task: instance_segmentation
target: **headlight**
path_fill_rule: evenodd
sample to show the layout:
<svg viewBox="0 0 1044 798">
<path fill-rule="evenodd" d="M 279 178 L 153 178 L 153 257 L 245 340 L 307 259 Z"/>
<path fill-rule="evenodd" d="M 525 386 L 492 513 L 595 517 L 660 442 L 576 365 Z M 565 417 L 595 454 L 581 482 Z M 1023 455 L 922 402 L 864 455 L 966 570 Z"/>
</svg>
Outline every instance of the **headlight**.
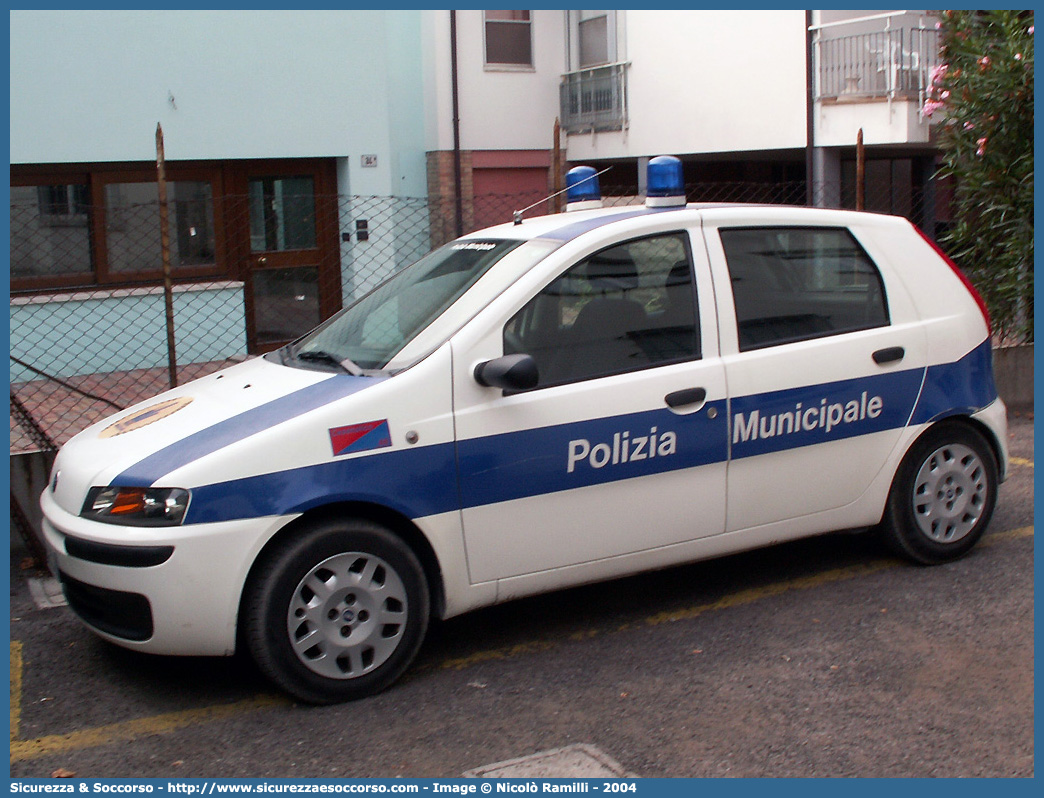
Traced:
<svg viewBox="0 0 1044 798">
<path fill-rule="evenodd" d="M 139 526 L 172 526 L 182 523 L 189 500 L 189 492 L 183 489 L 171 488 L 93 487 L 89 491 L 81 513 L 82 517 L 103 522 Z"/>
</svg>

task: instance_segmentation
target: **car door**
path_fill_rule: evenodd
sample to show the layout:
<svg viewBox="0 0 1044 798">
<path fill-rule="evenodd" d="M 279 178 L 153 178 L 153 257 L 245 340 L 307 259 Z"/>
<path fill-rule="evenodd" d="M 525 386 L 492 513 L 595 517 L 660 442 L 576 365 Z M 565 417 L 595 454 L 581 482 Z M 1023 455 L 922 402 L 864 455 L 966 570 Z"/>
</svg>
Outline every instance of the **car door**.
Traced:
<svg viewBox="0 0 1044 798">
<path fill-rule="evenodd" d="M 731 395 L 727 530 L 735 531 L 835 512 L 838 525 L 872 523 L 876 520 L 844 515 L 877 479 L 890 478 L 883 470 L 900 442 L 922 385 L 927 354 L 925 334 L 909 309 L 909 300 L 895 279 L 885 279 L 886 264 L 876 262 L 849 228 L 759 223 L 755 216 L 748 221 L 706 226 L 705 233 L 718 290 L 724 362 Z"/>
<path fill-rule="evenodd" d="M 454 396 L 463 523 L 471 581 L 478 582 L 538 573 L 665 547 L 723 531 L 727 445 L 726 397 L 704 247 L 693 249 L 688 232 L 676 231 L 611 243 L 572 262 L 561 263 L 536 292 L 505 304 L 480 331 L 458 336 L 454 342 Z M 475 364 L 503 354 L 524 353 L 534 357 L 541 377 L 536 389 L 514 392 L 480 386 L 474 378 Z"/>
</svg>

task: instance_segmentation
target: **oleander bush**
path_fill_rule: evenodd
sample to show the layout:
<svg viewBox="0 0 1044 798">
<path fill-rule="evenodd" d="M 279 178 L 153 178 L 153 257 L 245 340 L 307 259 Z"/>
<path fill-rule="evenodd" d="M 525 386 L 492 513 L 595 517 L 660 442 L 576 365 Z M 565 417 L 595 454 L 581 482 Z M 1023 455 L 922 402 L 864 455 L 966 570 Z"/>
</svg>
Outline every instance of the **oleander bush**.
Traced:
<svg viewBox="0 0 1044 798">
<path fill-rule="evenodd" d="M 941 12 L 942 48 L 940 66 L 933 71 L 922 113 L 941 122 L 937 127 L 944 161 L 940 176 L 953 178 L 952 224 L 940 242 L 985 297 L 998 339 L 1008 341 L 1033 341 L 1033 267 L 1034 19 L 1032 11 L 992 10 L 955 10 Z"/>
</svg>

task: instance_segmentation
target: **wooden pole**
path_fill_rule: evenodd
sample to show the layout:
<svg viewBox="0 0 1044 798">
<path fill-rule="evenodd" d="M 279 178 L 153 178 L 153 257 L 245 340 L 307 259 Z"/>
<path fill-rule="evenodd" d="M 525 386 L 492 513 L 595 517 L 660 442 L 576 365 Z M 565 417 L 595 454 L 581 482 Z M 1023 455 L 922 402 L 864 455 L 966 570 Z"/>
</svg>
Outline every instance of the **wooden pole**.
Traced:
<svg viewBox="0 0 1044 798">
<path fill-rule="evenodd" d="M 863 140 L 863 129 L 860 128 L 857 135 L 856 154 L 856 210 L 861 211 L 865 209 L 865 152 Z"/>
<path fill-rule="evenodd" d="M 555 197 L 552 207 L 547 210 L 551 213 L 559 212 L 564 209 L 562 197 L 558 196 L 563 187 L 562 162 L 561 139 L 561 128 L 559 119 L 556 117 L 553 129 L 552 180 L 551 192 Z"/>
<path fill-rule="evenodd" d="M 177 381 L 172 283 L 170 256 L 170 243 L 167 186 L 165 171 L 165 159 L 162 127 L 158 123 L 156 133 L 157 165 L 157 176 L 159 199 L 162 265 L 164 281 L 164 295 L 166 319 L 169 385 L 173 388 L 177 386 Z"/>
</svg>

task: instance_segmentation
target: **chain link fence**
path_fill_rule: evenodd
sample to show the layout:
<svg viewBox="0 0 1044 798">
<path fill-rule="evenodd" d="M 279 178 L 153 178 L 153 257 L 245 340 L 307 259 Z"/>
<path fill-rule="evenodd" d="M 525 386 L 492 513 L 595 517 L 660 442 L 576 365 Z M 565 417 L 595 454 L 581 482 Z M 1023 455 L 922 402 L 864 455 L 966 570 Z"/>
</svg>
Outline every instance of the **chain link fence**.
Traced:
<svg viewBox="0 0 1044 798">
<path fill-rule="evenodd" d="M 543 195 L 486 195 L 454 202 L 374 197 L 319 197 L 285 191 L 280 197 L 210 197 L 208 184 L 175 183 L 168 202 L 172 291 L 164 292 L 158 202 L 142 201 L 146 191 L 154 197 L 155 183 L 107 187 L 106 207 L 92 208 L 74 187 L 13 189 L 11 207 L 11 454 L 53 450 L 79 431 L 121 409 L 294 338 L 436 246 L 469 231 L 512 220 L 514 212 L 528 207 L 527 218 L 564 208 L 564 196 L 549 200 Z M 709 183 L 686 187 L 689 201 L 806 204 L 805 183 Z M 606 186 L 606 205 L 626 205 L 641 201 L 634 186 Z M 867 198 L 867 209 L 892 210 L 886 198 Z M 841 196 L 826 204 L 841 205 Z"/>
</svg>

